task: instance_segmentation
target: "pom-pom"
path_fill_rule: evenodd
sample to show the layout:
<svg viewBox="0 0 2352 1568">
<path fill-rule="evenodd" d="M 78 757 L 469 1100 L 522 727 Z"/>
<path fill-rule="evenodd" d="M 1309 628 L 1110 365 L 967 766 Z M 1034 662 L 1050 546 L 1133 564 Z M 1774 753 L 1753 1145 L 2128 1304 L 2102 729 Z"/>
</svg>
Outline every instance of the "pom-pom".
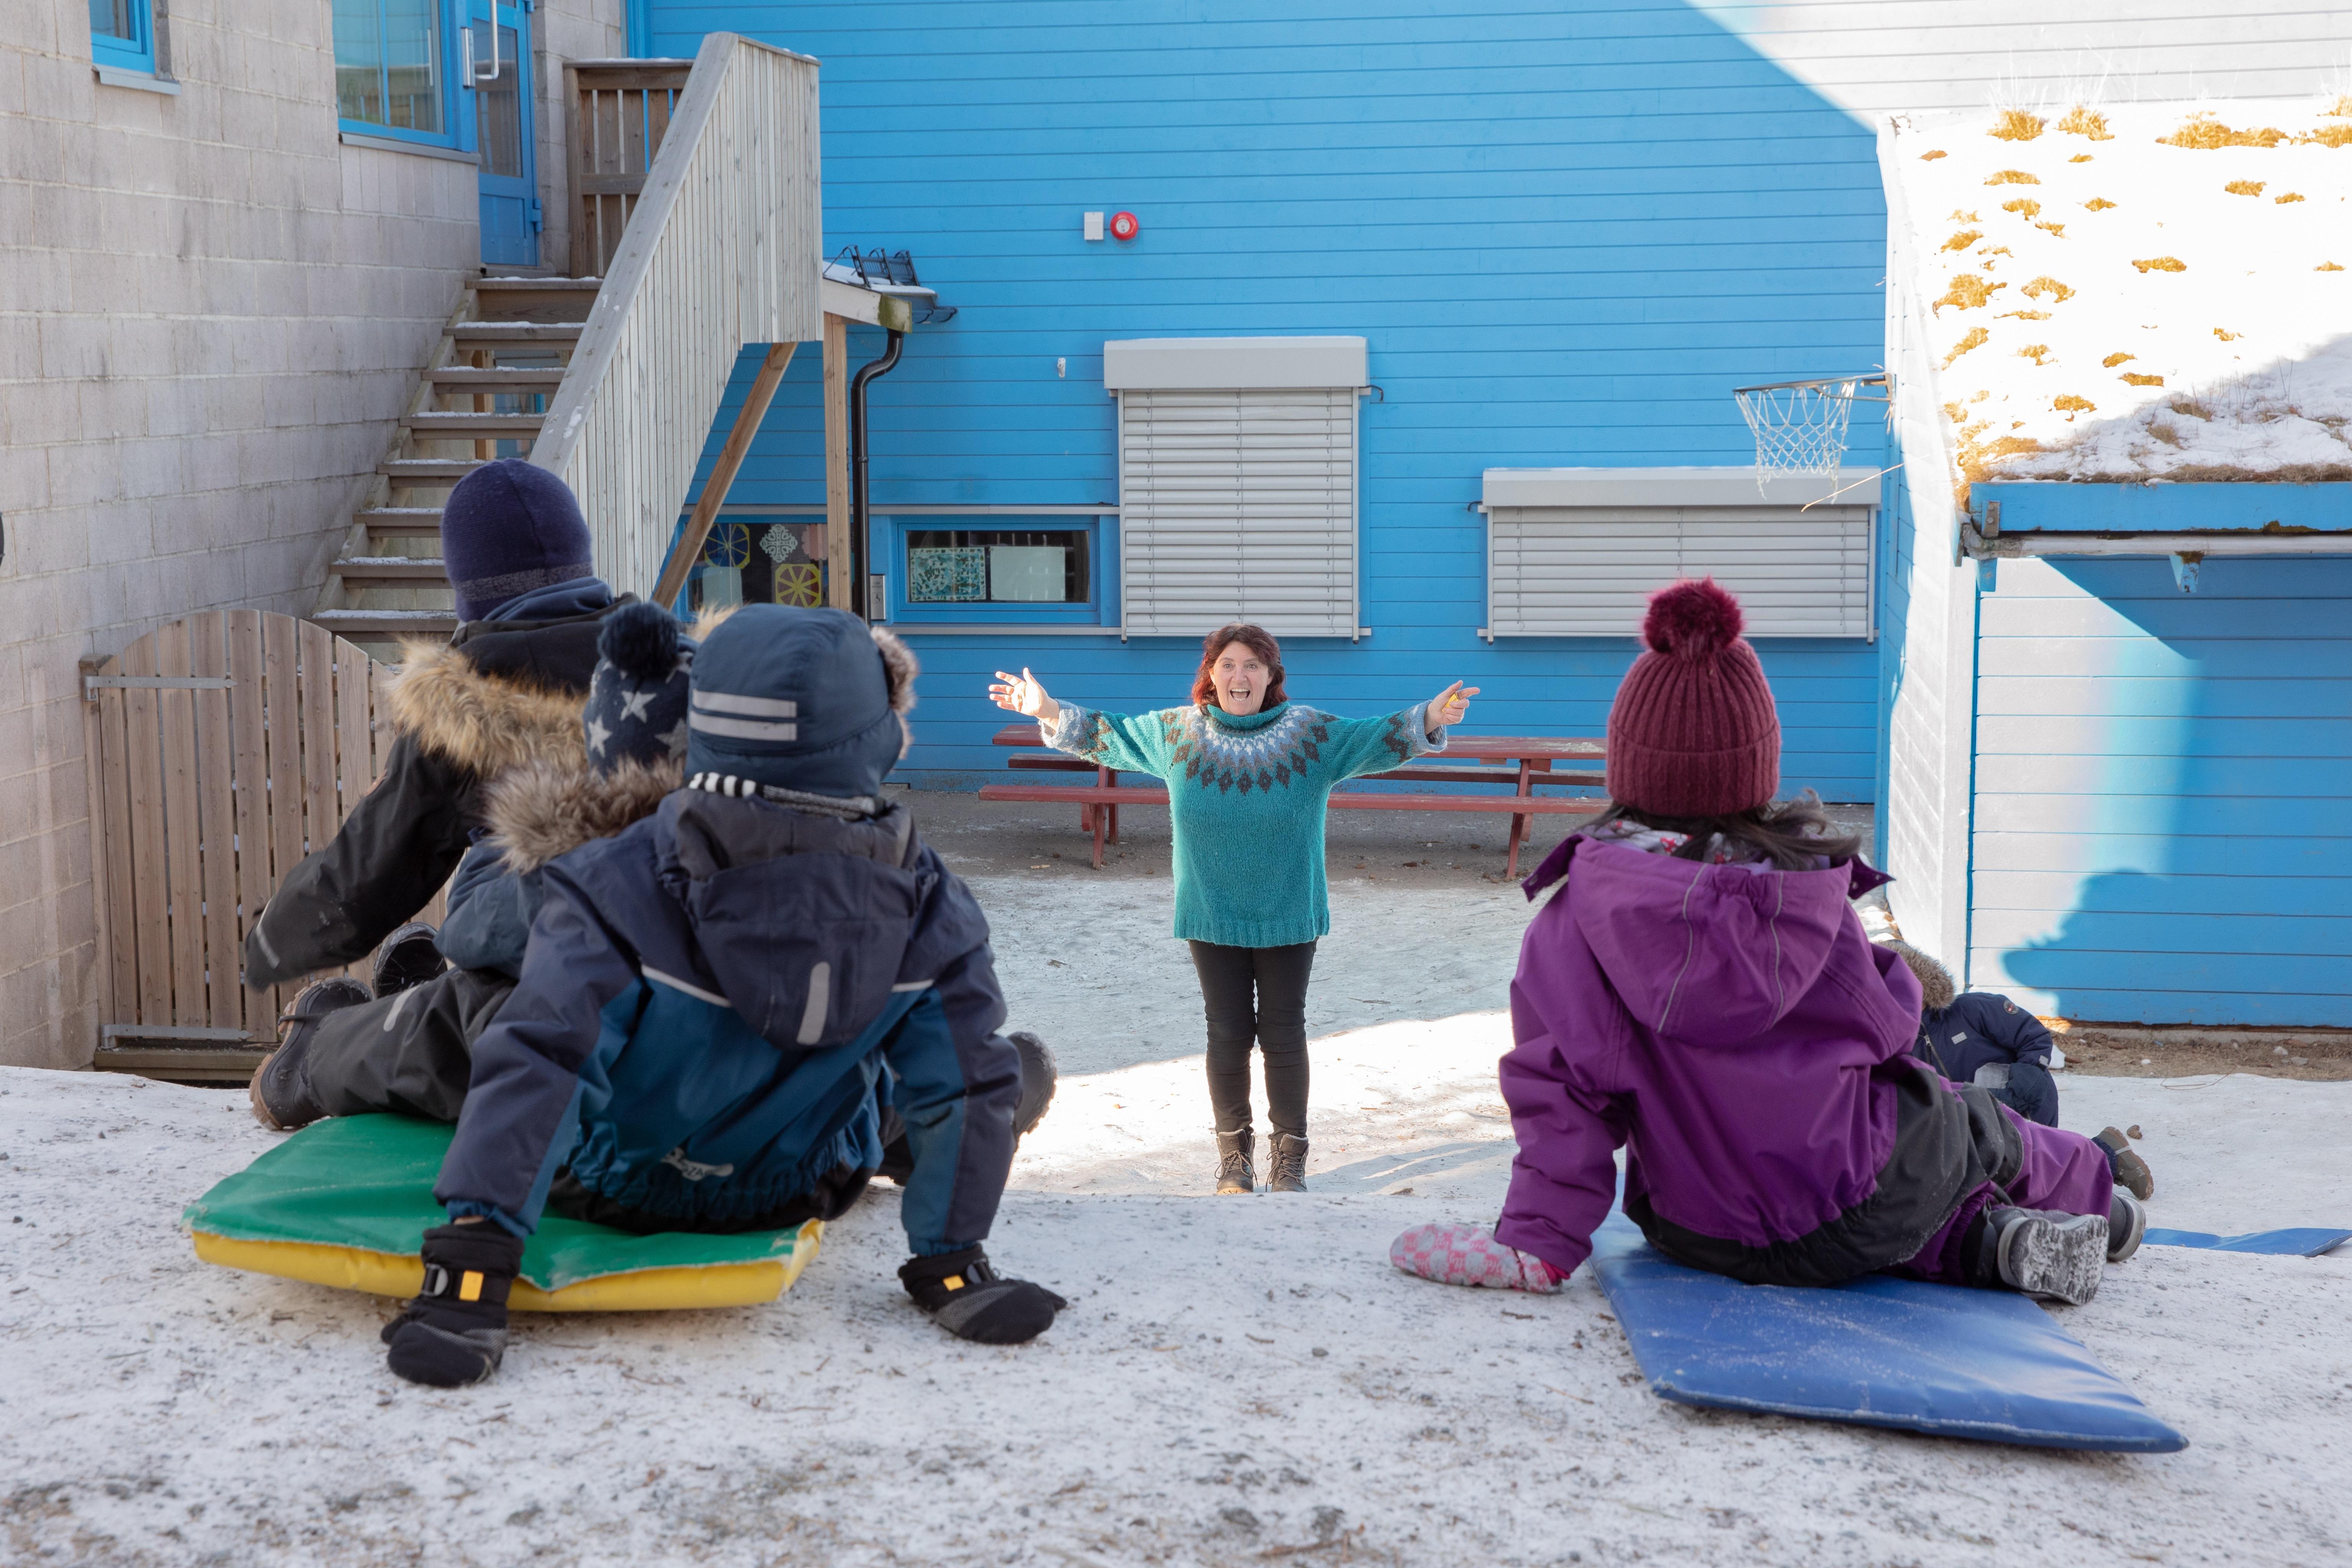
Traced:
<svg viewBox="0 0 2352 1568">
<path fill-rule="evenodd" d="M 1743 614 L 1736 598 L 1708 578 L 1679 581 L 1652 595 L 1643 626 L 1644 641 L 1658 653 L 1701 658 L 1720 651 L 1739 637 L 1744 626 Z"/>
<path fill-rule="evenodd" d="M 640 603 L 621 607 L 606 618 L 597 642 L 601 660 L 611 665 L 632 686 L 644 686 L 667 680 L 676 669 L 679 653 L 679 630 L 674 616 L 658 605 Z"/>
</svg>

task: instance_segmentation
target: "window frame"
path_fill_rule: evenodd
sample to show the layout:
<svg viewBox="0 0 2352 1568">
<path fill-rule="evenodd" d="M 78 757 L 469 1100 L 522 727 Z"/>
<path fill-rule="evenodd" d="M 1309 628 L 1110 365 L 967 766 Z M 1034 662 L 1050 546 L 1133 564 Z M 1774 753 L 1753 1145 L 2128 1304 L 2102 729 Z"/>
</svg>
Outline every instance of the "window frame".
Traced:
<svg viewBox="0 0 2352 1568">
<path fill-rule="evenodd" d="M 459 94 L 471 89 L 471 82 L 460 82 L 464 64 L 457 35 L 467 26 L 461 13 L 467 0 L 433 0 L 440 58 L 445 64 L 440 89 L 444 132 L 427 132 L 343 117 L 340 112 L 340 83 L 338 125 L 342 134 L 478 155 L 474 121 Z M 507 0 L 527 17 L 530 8 L 525 0 Z M 530 26 L 526 20 L 520 30 L 527 43 Z M 331 49 L 334 44 L 331 6 Z"/>
<path fill-rule="evenodd" d="M 127 9 L 131 18 L 134 37 L 127 39 L 91 29 L 91 58 L 94 66 L 149 75 L 159 73 L 155 40 L 155 0 L 127 0 Z"/>
<path fill-rule="evenodd" d="M 1116 626 L 1117 614 L 1111 578 L 1105 566 L 1105 552 L 1118 550 L 1117 515 L 1110 511 L 1087 515 L 1045 511 L 1027 513 L 996 511 L 893 513 L 877 510 L 870 519 L 887 546 L 875 557 L 885 563 L 887 624 L 915 626 L 951 625 L 987 628 L 1015 626 Z M 915 602 L 907 597 L 910 574 L 907 555 L 915 531 L 1015 532 L 1076 532 L 1087 535 L 1087 598 L 1083 602 Z"/>
</svg>

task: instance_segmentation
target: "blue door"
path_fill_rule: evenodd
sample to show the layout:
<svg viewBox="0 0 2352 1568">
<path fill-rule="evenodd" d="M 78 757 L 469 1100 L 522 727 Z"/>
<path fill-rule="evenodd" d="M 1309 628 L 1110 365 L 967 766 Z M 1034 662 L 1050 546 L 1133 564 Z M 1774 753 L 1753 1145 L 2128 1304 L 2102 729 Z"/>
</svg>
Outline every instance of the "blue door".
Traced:
<svg viewBox="0 0 2352 1568">
<path fill-rule="evenodd" d="M 465 81 L 473 95 L 478 170 L 482 261 L 489 265 L 536 267 L 542 215 L 536 187 L 529 20 L 530 0 L 459 0 L 465 10 Z"/>
</svg>

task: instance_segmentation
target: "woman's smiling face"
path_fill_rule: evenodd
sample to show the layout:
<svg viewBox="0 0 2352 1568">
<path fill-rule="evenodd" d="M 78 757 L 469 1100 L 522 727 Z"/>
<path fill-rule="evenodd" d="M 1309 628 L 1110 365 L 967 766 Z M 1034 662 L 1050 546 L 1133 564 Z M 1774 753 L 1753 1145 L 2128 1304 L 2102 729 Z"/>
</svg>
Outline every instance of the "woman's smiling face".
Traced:
<svg viewBox="0 0 2352 1568">
<path fill-rule="evenodd" d="M 1271 674 L 1265 663 L 1246 643 L 1236 641 L 1228 644 L 1217 655 L 1212 672 L 1221 710 L 1231 716 L 1245 716 L 1256 713 L 1262 706 Z"/>
</svg>

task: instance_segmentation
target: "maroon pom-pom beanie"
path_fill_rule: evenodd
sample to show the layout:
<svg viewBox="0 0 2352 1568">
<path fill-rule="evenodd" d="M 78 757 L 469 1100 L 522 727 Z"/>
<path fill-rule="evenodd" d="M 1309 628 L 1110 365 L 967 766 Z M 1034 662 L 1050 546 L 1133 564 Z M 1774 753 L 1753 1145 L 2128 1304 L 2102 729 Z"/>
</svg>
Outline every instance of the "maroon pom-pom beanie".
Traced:
<svg viewBox="0 0 2352 1568">
<path fill-rule="evenodd" d="M 1780 731 L 1774 701 L 1753 647 L 1739 636 L 1745 621 L 1737 600 L 1710 579 L 1679 581 L 1652 595 L 1643 631 L 1647 649 L 1638 657 L 1619 689 L 1608 721 L 1606 780 L 1612 799 L 1651 815 L 1675 818 L 1729 815 L 1765 804 L 1779 787 Z"/>
</svg>

